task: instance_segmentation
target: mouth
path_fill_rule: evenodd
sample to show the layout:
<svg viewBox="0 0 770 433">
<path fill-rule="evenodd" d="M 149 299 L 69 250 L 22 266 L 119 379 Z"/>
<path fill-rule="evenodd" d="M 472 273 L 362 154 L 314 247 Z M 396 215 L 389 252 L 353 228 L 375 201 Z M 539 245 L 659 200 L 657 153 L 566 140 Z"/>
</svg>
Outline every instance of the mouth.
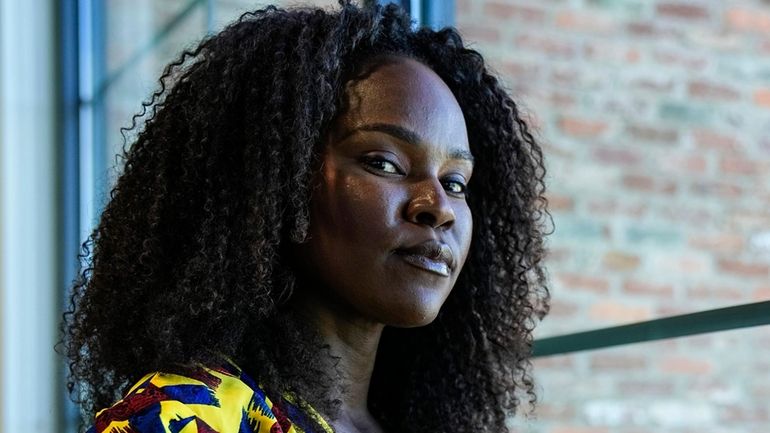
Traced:
<svg viewBox="0 0 770 433">
<path fill-rule="evenodd" d="M 446 277 L 450 276 L 454 261 L 452 250 L 448 245 L 435 239 L 430 239 L 412 246 L 401 248 L 395 251 L 396 254 L 409 264 L 418 268 Z"/>
</svg>

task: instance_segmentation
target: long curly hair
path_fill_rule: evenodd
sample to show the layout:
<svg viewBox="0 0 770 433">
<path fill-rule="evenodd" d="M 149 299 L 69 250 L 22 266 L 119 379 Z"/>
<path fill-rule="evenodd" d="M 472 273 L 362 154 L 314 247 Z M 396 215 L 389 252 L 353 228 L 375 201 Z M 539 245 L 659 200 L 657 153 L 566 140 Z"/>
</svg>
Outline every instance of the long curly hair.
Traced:
<svg viewBox="0 0 770 433">
<path fill-rule="evenodd" d="M 467 200 L 474 219 L 471 249 L 459 278 L 434 323 L 413 329 L 384 328 L 369 392 L 369 410 L 387 430 L 403 432 L 504 432 L 506 419 L 524 402 L 535 403 L 530 362 L 533 326 L 548 311 L 549 295 L 542 263 L 548 218 L 542 152 L 521 116 L 519 109 L 477 51 L 466 47 L 456 29 L 414 29 L 407 14 L 396 5 L 364 7 L 342 0 L 336 10 L 267 7 L 250 13 L 186 51 L 164 69 L 158 88 L 128 128 L 135 137 L 122 153 L 123 167 L 95 230 L 82 245 L 81 270 L 72 288 L 71 307 L 63 316 L 63 347 L 70 365 L 69 388 L 87 416 L 119 399 L 128 386 L 148 372 L 176 370 L 196 363 L 213 363 L 224 353 L 263 384 L 269 396 L 290 392 L 331 411 L 340 403 L 328 391 L 336 379 L 322 373 L 331 355 L 316 333 L 285 308 L 298 282 L 286 246 L 306 240 L 311 180 L 320 160 L 321 140 L 336 115 L 345 109 L 345 83 L 358 79 L 382 56 L 403 56 L 419 60 L 438 74 L 453 92 L 464 114 L 475 166 Z"/>
</svg>

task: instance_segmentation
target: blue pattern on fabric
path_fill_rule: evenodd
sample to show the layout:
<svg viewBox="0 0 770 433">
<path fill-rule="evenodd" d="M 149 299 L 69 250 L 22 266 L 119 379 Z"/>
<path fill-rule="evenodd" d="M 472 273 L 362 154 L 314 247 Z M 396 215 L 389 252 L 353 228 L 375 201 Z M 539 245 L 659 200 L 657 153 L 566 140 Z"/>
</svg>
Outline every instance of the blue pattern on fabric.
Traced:
<svg viewBox="0 0 770 433">
<path fill-rule="evenodd" d="M 315 433 L 317 432 L 315 428 L 316 423 L 310 419 L 308 415 L 298 407 L 284 400 L 283 408 L 287 417 L 293 421 L 297 426 L 300 426 L 305 433 Z"/>
<path fill-rule="evenodd" d="M 136 430 L 142 433 L 167 433 L 161 421 L 160 414 L 161 407 L 160 403 L 156 403 L 139 413 L 128 418 L 129 425 Z"/>
<path fill-rule="evenodd" d="M 272 414 L 272 410 L 267 404 L 264 396 L 258 396 L 256 392 L 251 398 L 248 405 L 248 409 L 251 410 L 257 409 L 261 415 L 265 415 Z"/>
<path fill-rule="evenodd" d="M 169 423 L 169 429 L 170 433 L 178 433 L 188 424 L 195 419 L 194 415 L 188 417 L 175 420 L 171 420 Z"/>
<path fill-rule="evenodd" d="M 215 396 L 212 389 L 204 385 L 199 385 L 182 384 L 178 385 L 169 385 L 162 388 L 164 393 L 169 396 L 171 400 L 176 400 L 184 404 L 204 404 L 219 407 L 220 405 L 218 400 Z"/>
</svg>

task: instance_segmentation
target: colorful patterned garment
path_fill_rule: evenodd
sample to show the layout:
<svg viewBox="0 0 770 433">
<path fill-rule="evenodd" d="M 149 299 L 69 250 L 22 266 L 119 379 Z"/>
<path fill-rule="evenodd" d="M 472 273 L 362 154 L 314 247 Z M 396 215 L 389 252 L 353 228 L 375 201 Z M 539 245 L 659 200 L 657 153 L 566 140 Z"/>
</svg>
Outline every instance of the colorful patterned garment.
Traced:
<svg viewBox="0 0 770 433">
<path fill-rule="evenodd" d="M 211 369 L 203 367 L 193 375 L 188 376 L 160 373 L 152 373 L 146 376 L 130 389 L 126 396 L 111 407 L 100 411 L 96 416 L 95 423 L 86 433 L 333 433 L 332 429 L 314 409 L 310 414 L 301 411 L 291 398 L 285 398 L 276 406 L 264 393 L 260 387 L 233 363 L 219 368 Z"/>
</svg>

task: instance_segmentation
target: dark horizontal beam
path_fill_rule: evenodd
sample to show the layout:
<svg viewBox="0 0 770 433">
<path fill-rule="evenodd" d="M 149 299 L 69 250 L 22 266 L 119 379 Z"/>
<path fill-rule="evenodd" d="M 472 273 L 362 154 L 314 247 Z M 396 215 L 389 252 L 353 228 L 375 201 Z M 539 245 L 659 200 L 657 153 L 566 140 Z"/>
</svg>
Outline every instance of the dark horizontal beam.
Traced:
<svg viewBox="0 0 770 433">
<path fill-rule="evenodd" d="M 770 324 L 770 301 L 759 302 L 705 311 L 619 326 L 540 339 L 534 342 L 534 357 L 551 356 L 641 342 L 645 342 L 694 335 Z"/>
</svg>

